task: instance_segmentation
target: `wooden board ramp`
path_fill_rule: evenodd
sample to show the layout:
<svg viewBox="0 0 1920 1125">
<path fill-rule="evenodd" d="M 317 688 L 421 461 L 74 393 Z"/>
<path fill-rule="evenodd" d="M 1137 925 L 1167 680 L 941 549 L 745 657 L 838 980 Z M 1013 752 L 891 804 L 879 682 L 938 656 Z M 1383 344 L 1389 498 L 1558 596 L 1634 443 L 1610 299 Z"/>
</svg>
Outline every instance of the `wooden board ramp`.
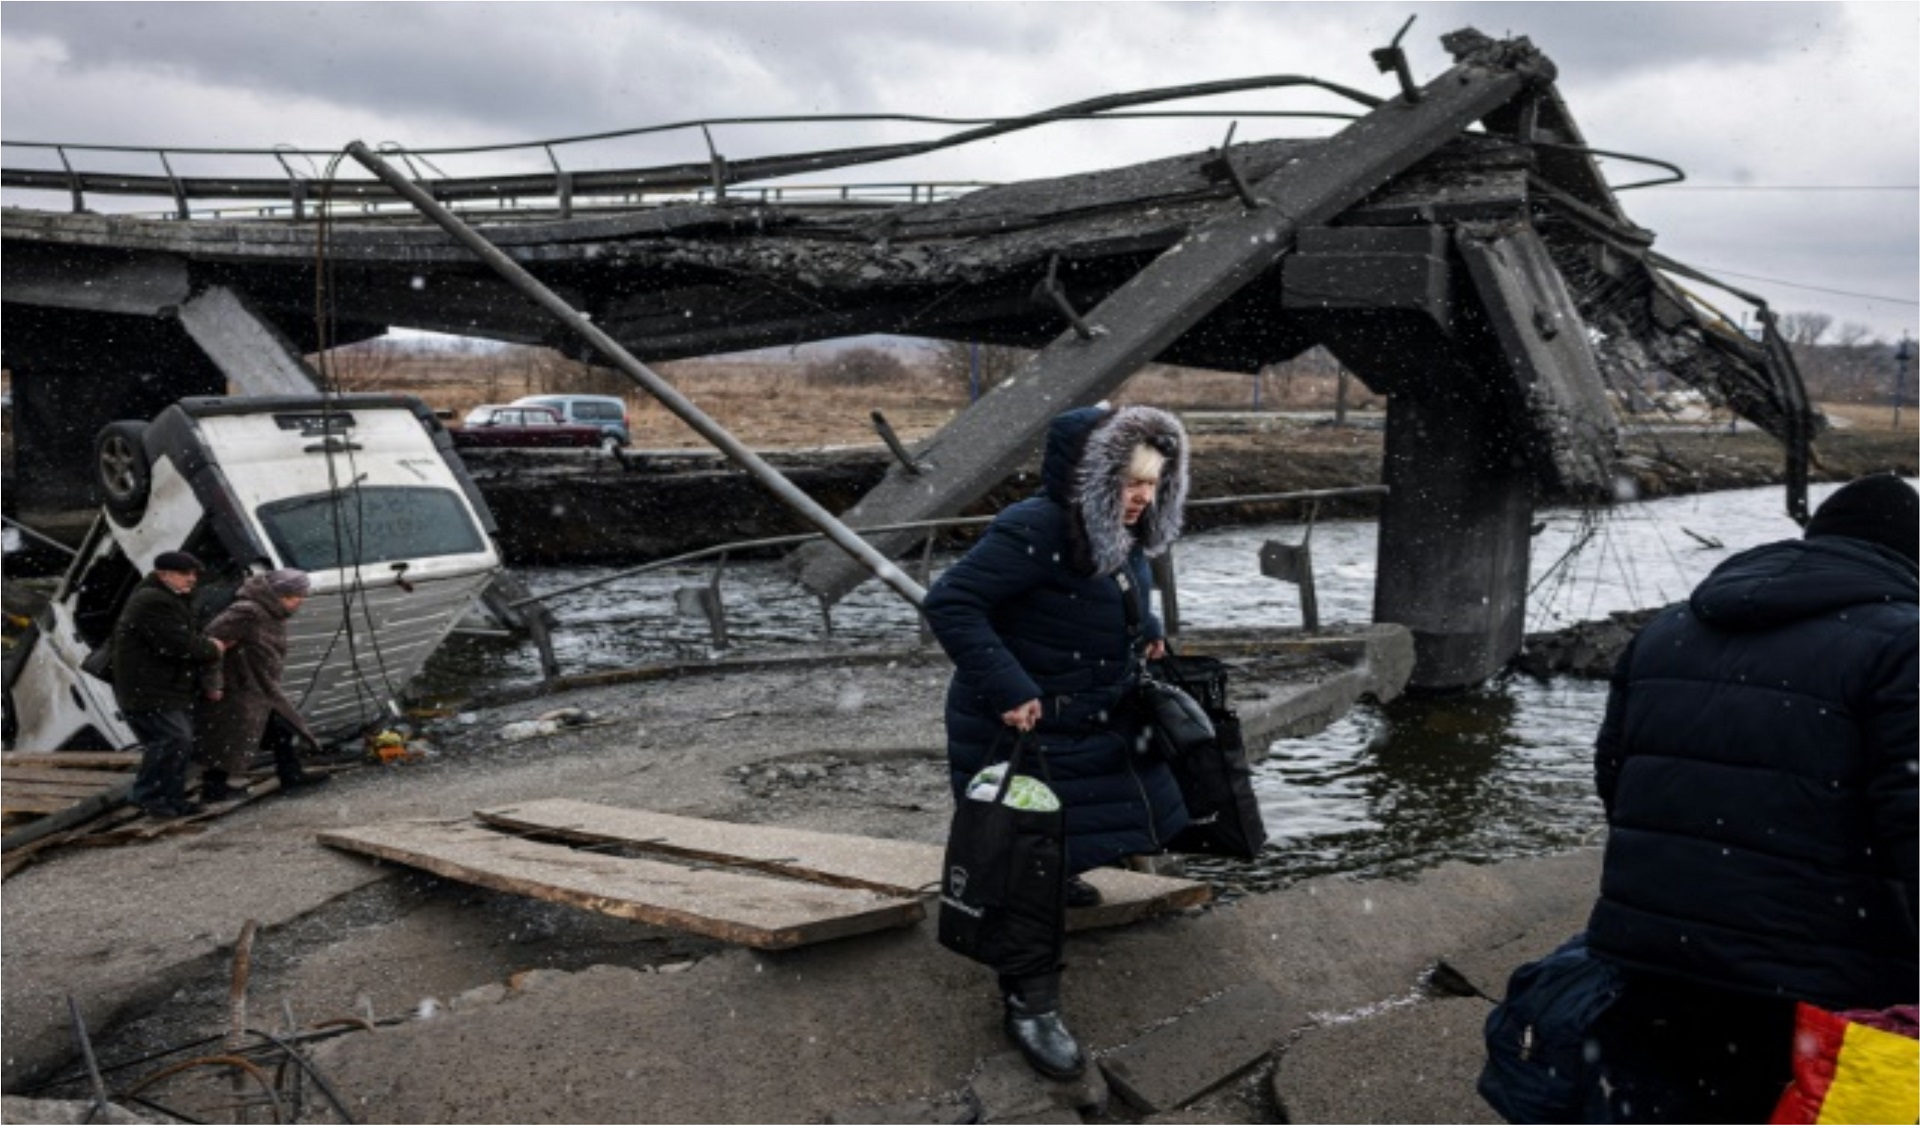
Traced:
<svg viewBox="0 0 1920 1125">
<path fill-rule="evenodd" d="M 0 877 L 10 878 L 38 856 L 64 846 L 111 846 L 203 831 L 209 821 L 279 790 L 280 784 L 273 775 L 246 774 L 249 790 L 239 797 L 207 805 L 204 811 L 191 817 L 154 819 L 127 803 L 142 753 L 136 751 L 13 751 L 0 753 L 0 808 L 5 835 L 0 844 Z M 309 765 L 308 772 L 327 773 L 352 766 Z"/>
<path fill-rule="evenodd" d="M 914 925 L 925 916 L 924 904 L 917 898 L 740 872 L 595 853 L 503 833 L 473 821 L 408 821 L 320 833 L 322 844 L 415 867 L 454 880 L 763 949 L 784 949 L 881 929 Z"/>
<path fill-rule="evenodd" d="M 10 827 L 16 819 L 59 812 L 93 797 L 105 795 L 130 783 L 139 764 L 139 752 L 8 752 L 0 755 L 0 811 Z"/>
<path fill-rule="evenodd" d="M 631 849 L 748 868 L 833 886 L 857 888 L 898 895 L 932 896 L 938 892 L 944 850 L 940 845 L 852 836 L 755 824 L 738 824 L 555 798 L 478 811 L 480 820 L 513 831 L 587 843 L 618 844 Z M 1199 906 L 1212 896 L 1204 883 L 1111 868 L 1098 868 L 1083 877 L 1102 892 L 1103 903 L 1091 909 L 1068 911 L 1069 931 L 1122 924 L 1152 915 Z"/>
</svg>

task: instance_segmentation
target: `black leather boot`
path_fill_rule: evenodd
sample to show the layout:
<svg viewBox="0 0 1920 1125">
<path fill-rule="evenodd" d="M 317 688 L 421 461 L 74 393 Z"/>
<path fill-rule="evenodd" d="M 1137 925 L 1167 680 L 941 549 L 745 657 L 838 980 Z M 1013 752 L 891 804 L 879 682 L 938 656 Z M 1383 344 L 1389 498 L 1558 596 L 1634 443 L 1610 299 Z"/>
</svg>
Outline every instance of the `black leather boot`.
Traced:
<svg viewBox="0 0 1920 1125">
<path fill-rule="evenodd" d="M 302 769 L 297 754 L 291 744 L 276 744 L 273 749 L 276 773 L 282 791 L 291 793 L 321 785 L 331 780 L 330 775 L 308 773 Z"/>
<path fill-rule="evenodd" d="M 1053 973 L 1038 977 L 1002 978 L 1005 1007 L 1004 1028 L 1026 1060 L 1037 1072 L 1050 1079 L 1067 1080 L 1078 1078 L 1085 1070 L 1086 1056 L 1062 1021 L 1059 1009 L 1059 973 Z"/>
<path fill-rule="evenodd" d="M 206 769 L 202 775 L 200 795 L 203 802 L 216 803 L 236 799 L 246 795 L 248 787 L 244 782 L 235 784 L 224 770 L 214 769 Z"/>
</svg>

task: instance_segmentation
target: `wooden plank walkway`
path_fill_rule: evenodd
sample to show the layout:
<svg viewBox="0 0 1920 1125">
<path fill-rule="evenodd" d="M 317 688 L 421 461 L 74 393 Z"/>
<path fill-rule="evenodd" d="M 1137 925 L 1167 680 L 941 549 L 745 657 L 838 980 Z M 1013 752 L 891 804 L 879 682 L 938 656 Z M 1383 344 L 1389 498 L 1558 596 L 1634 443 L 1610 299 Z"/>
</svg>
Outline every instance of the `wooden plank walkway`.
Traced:
<svg viewBox="0 0 1920 1125">
<path fill-rule="evenodd" d="M 0 864 L 0 877 L 10 877 L 39 855 L 61 846 L 111 846 L 204 830 L 206 822 L 280 790 L 279 780 L 270 774 L 245 776 L 250 790 L 241 797 L 207 805 L 204 812 L 184 818 L 153 819 L 125 802 L 142 755 L 137 751 L 0 752 L 0 814 L 4 815 L 5 845 Z M 311 765 L 308 772 L 327 773 L 352 766 Z"/>
<path fill-rule="evenodd" d="M 939 845 L 851 836 L 755 824 L 727 823 L 565 799 L 545 799 L 476 812 L 484 822 L 519 832 L 582 842 L 620 844 L 636 850 L 749 868 L 835 886 L 864 888 L 896 895 L 937 895 L 944 849 Z M 1210 888 L 1199 882 L 1110 868 L 1086 872 L 1085 879 L 1101 891 L 1104 902 L 1091 909 L 1068 911 L 1069 931 L 1124 924 L 1154 914 L 1180 910 L 1204 903 L 1211 897 Z"/>
<path fill-rule="evenodd" d="M 11 828 L 16 820 L 60 812 L 91 798 L 102 796 L 130 783 L 139 763 L 139 752 L 10 752 L 0 755 L 0 814 Z"/>
<path fill-rule="evenodd" d="M 11 751 L 0 754 L 0 762 L 7 766 L 45 766 L 69 769 L 138 770 L 142 753 L 135 751 Z"/>
<path fill-rule="evenodd" d="M 326 845 L 416 867 L 444 877 L 501 891 L 560 903 L 762 949 L 784 949 L 875 930 L 914 925 L 926 915 L 919 898 L 893 896 L 872 891 L 589 852 L 505 834 L 474 822 L 409 821 L 319 833 L 318 840 Z"/>
</svg>

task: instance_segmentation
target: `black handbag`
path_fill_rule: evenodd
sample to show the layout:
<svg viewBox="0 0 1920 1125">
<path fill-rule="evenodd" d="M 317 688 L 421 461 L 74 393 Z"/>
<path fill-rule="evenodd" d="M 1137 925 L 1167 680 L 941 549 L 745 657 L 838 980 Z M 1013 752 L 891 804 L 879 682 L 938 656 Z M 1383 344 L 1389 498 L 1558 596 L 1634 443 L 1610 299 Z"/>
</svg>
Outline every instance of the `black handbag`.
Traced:
<svg viewBox="0 0 1920 1125">
<path fill-rule="evenodd" d="M 943 863 L 937 937 L 944 947 L 990 967 L 1004 977 L 1050 974 L 1060 968 L 1064 942 L 1066 868 L 1064 811 L 1021 810 L 1004 803 L 1032 740 L 1023 732 L 1016 739 L 1001 780 L 991 802 L 961 794 L 955 807 Z"/>
<path fill-rule="evenodd" d="M 1157 677 L 1144 669 L 1132 694 L 1132 703 L 1147 735 L 1144 748 L 1170 762 L 1205 749 L 1216 737 L 1215 724 L 1200 702 L 1180 686 Z"/>
<path fill-rule="evenodd" d="M 1138 659 L 1142 635 L 1139 609 L 1133 584 L 1123 570 L 1114 575 L 1120 589 L 1130 648 L 1135 666 L 1135 683 L 1126 700 L 1126 706 L 1140 723 L 1145 737 L 1138 749 L 1169 761 L 1202 748 L 1214 738 L 1213 722 L 1206 709 L 1179 684 L 1155 674 L 1154 667 Z"/>
<path fill-rule="evenodd" d="M 1174 653 L 1170 647 L 1163 660 L 1141 663 L 1141 682 L 1134 699 L 1144 702 L 1142 720 L 1148 731 L 1148 743 L 1165 756 L 1189 814 L 1189 826 L 1165 845 L 1170 852 L 1254 859 L 1269 839 L 1256 795 L 1239 719 L 1228 702 L 1229 665 L 1215 658 Z M 1183 745 L 1169 732 L 1182 723 L 1188 703 L 1207 717 L 1209 737 Z M 1119 577 L 1130 637 L 1138 644 L 1140 616 L 1131 585 L 1122 573 Z M 1160 698 L 1149 699 L 1150 683 L 1178 691 L 1185 702 L 1170 705 Z M 1166 718 L 1172 706 L 1179 706 L 1182 717 Z"/>
<path fill-rule="evenodd" d="M 1225 856 L 1253 860 L 1269 839 L 1255 792 L 1239 720 L 1230 709 L 1213 714 L 1216 738 L 1205 747 L 1169 762 L 1189 814 L 1189 825 L 1167 843 L 1168 852 Z"/>
</svg>

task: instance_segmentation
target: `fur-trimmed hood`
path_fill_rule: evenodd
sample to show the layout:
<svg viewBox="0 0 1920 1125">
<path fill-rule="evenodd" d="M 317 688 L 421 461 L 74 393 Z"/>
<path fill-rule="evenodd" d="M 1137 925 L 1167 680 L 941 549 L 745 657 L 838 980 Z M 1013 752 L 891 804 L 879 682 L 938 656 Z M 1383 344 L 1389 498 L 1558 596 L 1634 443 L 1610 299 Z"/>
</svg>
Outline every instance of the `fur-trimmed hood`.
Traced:
<svg viewBox="0 0 1920 1125">
<path fill-rule="evenodd" d="M 1128 406 L 1117 409 L 1096 406 L 1072 410 L 1057 416 L 1050 425 L 1043 454 L 1042 477 L 1045 494 L 1074 514 L 1076 564 L 1083 570 L 1102 576 L 1119 570 L 1136 544 L 1150 557 L 1161 556 L 1181 533 L 1188 486 L 1188 441 L 1182 425 L 1171 413 L 1147 406 Z M 1123 524 L 1125 480 L 1135 447 L 1145 444 L 1154 448 L 1166 458 L 1155 500 L 1132 529 Z"/>
</svg>

